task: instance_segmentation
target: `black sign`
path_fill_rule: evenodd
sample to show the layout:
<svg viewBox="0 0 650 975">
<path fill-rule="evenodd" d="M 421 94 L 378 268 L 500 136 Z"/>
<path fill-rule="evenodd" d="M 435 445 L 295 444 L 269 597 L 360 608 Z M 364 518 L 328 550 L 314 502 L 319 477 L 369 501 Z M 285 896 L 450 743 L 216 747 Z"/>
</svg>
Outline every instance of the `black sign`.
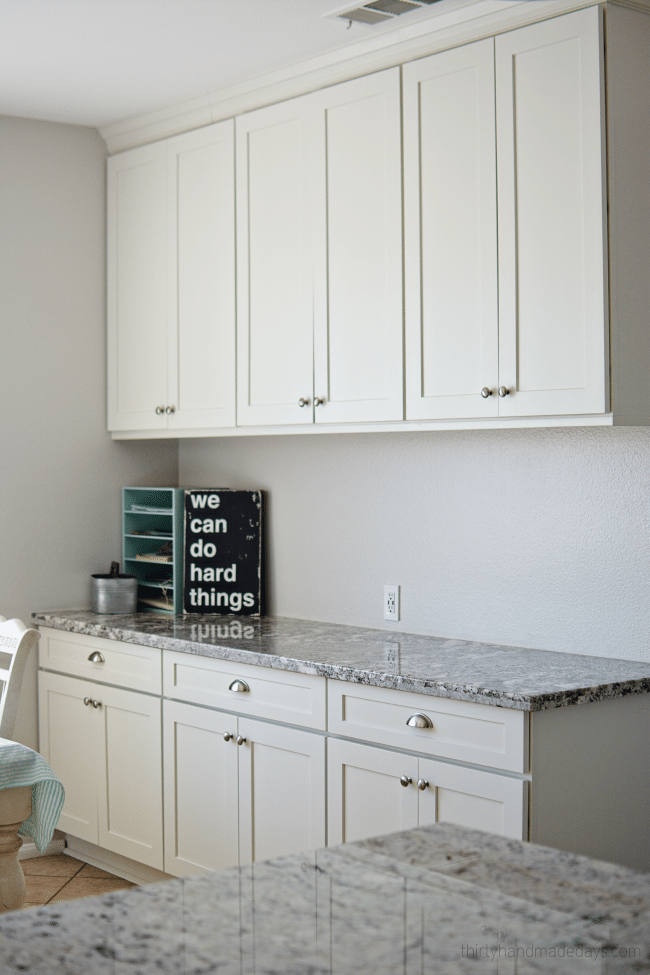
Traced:
<svg viewBox="0 0 650 975">
<path fill-rule="evenodd" d="M 184 583 L 184 613 L 260 616 L 262 586 L 261 538 L 262 518 L 262 493 L 258 491 L 219 489 L 197 490 L 185 490 L 184 509 L 185 560 Z"/>
</svg>

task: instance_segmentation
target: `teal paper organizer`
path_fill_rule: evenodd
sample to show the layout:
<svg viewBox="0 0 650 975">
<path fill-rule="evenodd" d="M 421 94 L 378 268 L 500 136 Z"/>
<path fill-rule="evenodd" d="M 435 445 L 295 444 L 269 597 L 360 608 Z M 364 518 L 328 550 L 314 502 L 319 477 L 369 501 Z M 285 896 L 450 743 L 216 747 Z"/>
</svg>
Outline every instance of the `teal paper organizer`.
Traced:
<svg viewBox="0 0 650 975">
<path fill-rule="evenodd" d="M 123 533 L 123 572 L 137 577 L 138 581 L 138 598 L 137 611 L 168 614 L 183 613 L 183 512 L 184 490 L 177 488 L 124 487 L 122 491 Z"/>
</svg>

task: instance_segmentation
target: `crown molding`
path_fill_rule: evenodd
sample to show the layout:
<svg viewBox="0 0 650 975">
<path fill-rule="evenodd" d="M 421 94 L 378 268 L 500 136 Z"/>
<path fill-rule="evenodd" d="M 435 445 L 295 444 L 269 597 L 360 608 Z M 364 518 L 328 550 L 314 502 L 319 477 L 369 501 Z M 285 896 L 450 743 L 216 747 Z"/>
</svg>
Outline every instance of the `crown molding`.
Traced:
<svg viewBox="0 0 650 975">
<path fill-rule="evenodd" d="M 317 56 L 155 112 L 129 118 L 101 127 L 99 131 L 111 154 L 211 124 L 259 108 L 411 60 L 571 11 L 596 4 L 599 0 L 441 0 L 439 9 L 434 16 Z M 625 3 L 649 10 L 642 0 L 618 0 Z"/>
</svg>

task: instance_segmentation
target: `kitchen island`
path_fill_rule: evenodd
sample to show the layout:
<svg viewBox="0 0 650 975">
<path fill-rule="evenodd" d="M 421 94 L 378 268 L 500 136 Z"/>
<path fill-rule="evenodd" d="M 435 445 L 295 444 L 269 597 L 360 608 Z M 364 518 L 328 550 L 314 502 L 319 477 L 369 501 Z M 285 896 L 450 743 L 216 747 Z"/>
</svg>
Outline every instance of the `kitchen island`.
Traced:
<svg viewBox="0 0 650 975">
<path fill-rule="evenodd" d="M 646 754 L 650 729 L 650 664 L 646 663 L 377 630 L 296 619 L 205 616 L 97 615 L 84 610 L 32 614 L 39 629 L 39 748 L 66 786 L 66 802 L 60 823 L 77 855 L 138 883 L 143 879 L 134 862 L 179 878 L 445 821 L 547 846 L 650 871 L 650 770 Z"/>
<path fill-rule="evenodd" d="M 7 914 L 0 918 L 0 970 L 7 975 L 20 972 L 32 975 L 204 975 L 209 972 L 230 975 L 450 975 L 533 975 L 608 975 L 650 972 L 650 875 L 541 847 L 444 824 L 291 856 L 194 878 L 169 881 L 113 894 Z"/>
</svg>

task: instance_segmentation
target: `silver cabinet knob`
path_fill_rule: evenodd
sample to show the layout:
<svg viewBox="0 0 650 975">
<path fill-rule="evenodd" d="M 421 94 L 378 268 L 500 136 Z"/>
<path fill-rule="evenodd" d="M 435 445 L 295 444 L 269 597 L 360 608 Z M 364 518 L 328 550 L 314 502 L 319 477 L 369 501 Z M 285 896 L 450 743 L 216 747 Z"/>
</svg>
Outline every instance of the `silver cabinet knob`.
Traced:
<svg viewBox="0 0 650 975">
<path fill-rule="evenodd" d="M 310 403 L 310 399 L 308 398 L 303 398 L 301 397 L 298 402 L 299 407 L 304 407 L 309 405 Z"/>
<path fill-rule="evenodd" d="M 87 697 L 85 697 L 83 701 L 84 705 L 87 706 L 91 704 L 91 698 Z"/>
<path fill-rule="evenodd" d="M 402 775 L 399 780 L 401 785 L 404 787 L 408 787 L 412 782 L 412 778 L 405 776 L 407 775 Z"/>
<path fill-rule="evenodd" d="M 500 397 L 504 397 L 510 394 L 510 390 L 505 386 L 500 386 L 498 390 L 498 394 Z"/>
<path fill-rule="evenodd" d="M 175 407 L 173 406 L 168 406 L 165 408 L 165 412 L 168 416 L 169 415 L 173 414 L 175 411 Z"/>
<path fill-rule="evenodd" d="M 88 661 L 95 663 L 105 663 L 105 658 L 99 651 L 95 651 L 88 656 Z"/>
<path fill-rule="evenodd" d="M 236 679 L 229 685 L 229 690 L 235 692 L 249 692 L 250 688 L 248 684 L 244 681 L 240 679 Z"/>
<path fill-rule="evenodd" d="M 92 700 L 92 707 L 96 709 L 101 707 L 101 702 L 97 700 Z"/>
<path fill-rule="evenodd" d="M 233 737 L 231 733 L 227 732 L 226 731 L 223 735 L 223 739 L 227 742 L 231 740 L 232 736 Z"/>
<path fill-rule="evenodd" d="M 488 387 L 483 387 L 481 390 L 481 395 L 483 398 L 487 398 L 492 395 L 492 390 Z"/>
<path fill-rule="evenodd" d="M 325 403 L 325 398 L 323 397 L 314 397 L 314 406 L 316 407 L 320 405 L 324 405 Z"/>
<path fill-rule="evenodd" d="M 238 745 L 242 745 L 246 742 L 246 738 L 240 735 L 238 735 L 236 739 L 237 746 Z"/>
<path fill-rule="evenodd" d="M 417 786 L 420 791 L 424 791 L 425 789 L 429 787 L 429 782 L 421 778 L 417 781 Z"/>
<path fill-rule="evenodd" d="M 156 415 L 163 415 L 165 411 L 165 410 L 164 406 L 156 406 L 155 411 Z"/>
<path fill-rule="evenodd" d="M 433 724 L 429 717 L 427 715 L 420 713 L 415 713 L 408 718 L 406 722 L 406 726 L 423 729 L 432 728 Z"/>
</svg>

